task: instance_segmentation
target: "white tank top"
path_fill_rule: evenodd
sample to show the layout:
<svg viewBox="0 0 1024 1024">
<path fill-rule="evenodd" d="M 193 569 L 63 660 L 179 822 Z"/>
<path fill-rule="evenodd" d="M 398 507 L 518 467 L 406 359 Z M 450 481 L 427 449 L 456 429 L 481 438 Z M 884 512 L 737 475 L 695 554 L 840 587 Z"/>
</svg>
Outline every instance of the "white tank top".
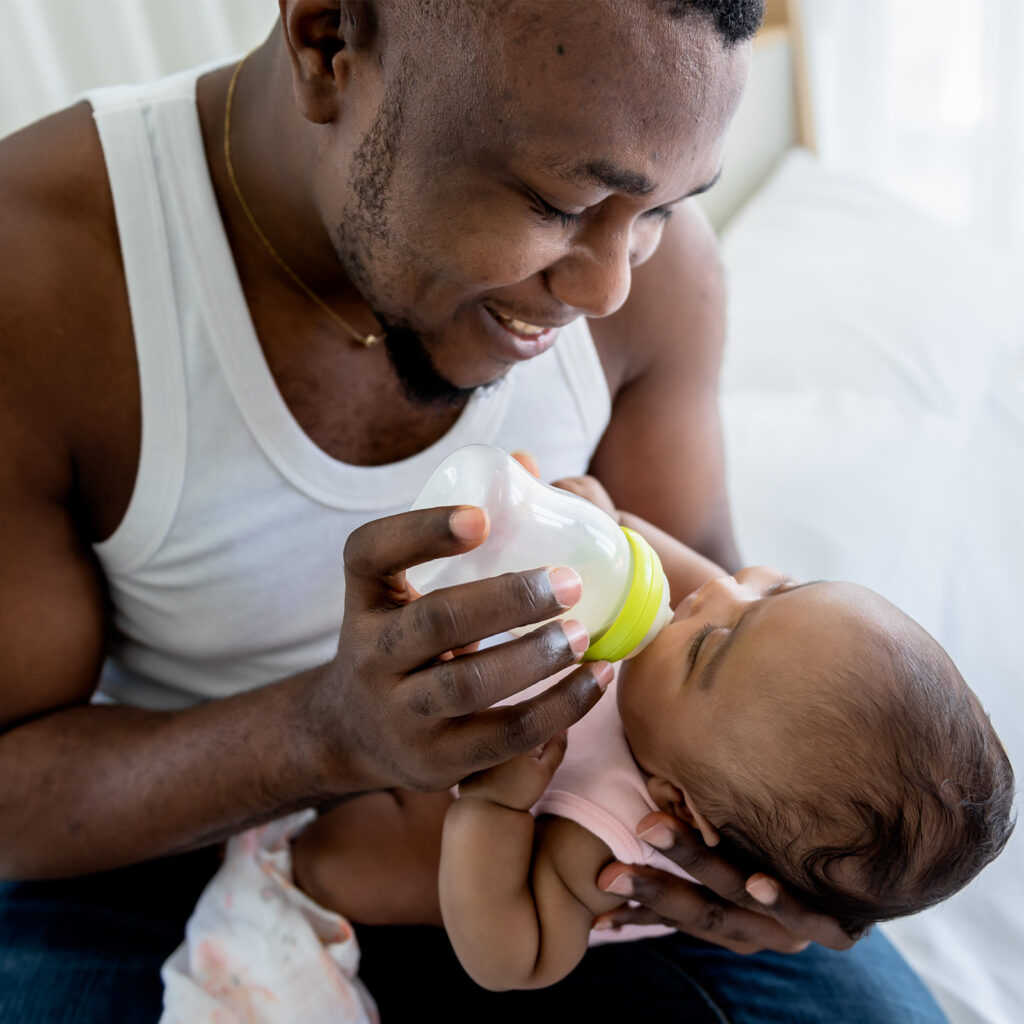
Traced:
<svg viewBox="0 0 1024 1024">
<path fill-rule="evenodd" d="M 97 90 L 90 94 L 113 193 L 136 345 L 142 401 L 141 451 L 135 488 L 123 520 L 112 535 L 94 548 L 109 583 L 115 629 L 99 697 L 156 709 L 183 707 L 202 699 L 224 697 L 324 663 L 335 656 L 343 606 L 342 552 L 348 533 L 366 521 L 408 509 L 435 465 L 461 444 L 483 442 L 535 452 L 547 480 L 584 472 L 611 413 L 607 384 L 584 319 L 564 328 L 554 348 L 510 372 L 496 387 L 473 397 L 448 433 L 420 453 L 394 464 L 370 467 L 352 466 L 329 457 L 298 426 L 277 389 L 252 326 L 205 162 L 195 100 L 195 82 L 204 67 L 142 87 Z"/>
</svg>

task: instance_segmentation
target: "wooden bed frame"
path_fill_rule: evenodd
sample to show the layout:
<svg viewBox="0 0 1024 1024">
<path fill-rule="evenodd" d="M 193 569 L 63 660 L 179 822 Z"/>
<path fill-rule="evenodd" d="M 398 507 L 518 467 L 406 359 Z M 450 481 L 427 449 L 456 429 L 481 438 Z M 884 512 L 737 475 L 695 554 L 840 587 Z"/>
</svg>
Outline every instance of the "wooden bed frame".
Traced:
<svg viewBox="0 0 1024 1024">
<path fill-rule="evenodd" d="M 721 179 L 700 201 L 716 228 L 721 230 L 767 178 L 786 152 L 794 146 L 802 146 L 815 153 L 816 146 L 799 0 L 767 0 L 763 26 L 755 41 L 747 86 L 727 139 Z"/>
</svg>

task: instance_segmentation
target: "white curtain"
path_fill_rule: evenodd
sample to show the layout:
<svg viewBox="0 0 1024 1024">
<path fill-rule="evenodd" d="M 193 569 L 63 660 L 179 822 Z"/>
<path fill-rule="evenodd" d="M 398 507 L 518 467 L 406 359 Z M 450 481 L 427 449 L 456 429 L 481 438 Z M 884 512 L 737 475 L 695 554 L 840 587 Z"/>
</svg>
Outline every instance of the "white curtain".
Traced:
<svg viewBox="0 0 1024 1024">
<path fill-rule="evenodd" d="M 0 137 L 71 102 L 82 90 L 102 85 L 147 81 L 186 67 L 247 52 L 268 34 L 277 12 L 277 0 L 0 0 Z"/>
<path fill-rule="evenodd" d="M 1024 250 L 1024 0 L 802 0 L 821 156 L 828 165 L 877 182 L 944 221 L 972 230 L 997 247 Z M 98 85 L 147 80 L 184 67 L 245 52 L 266 36 L 277 12 L 277 0 L 0 0 L 0 136 L 69 103 L 81 90 Z"/>
<path fill-rule="evenodd" d="M 874 181 L 942 220 L 975 233 L 999 249 L 1024 249 L 1024 0 L 803 0 L 820 154 L 827 165 Z"/>
</svg>

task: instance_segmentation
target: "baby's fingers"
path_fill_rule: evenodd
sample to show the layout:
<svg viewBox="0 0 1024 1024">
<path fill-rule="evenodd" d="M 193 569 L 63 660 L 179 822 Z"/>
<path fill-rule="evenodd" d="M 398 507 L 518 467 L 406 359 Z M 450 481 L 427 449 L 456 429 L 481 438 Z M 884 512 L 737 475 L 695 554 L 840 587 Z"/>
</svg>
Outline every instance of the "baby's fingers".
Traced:
<svg viewBox="0 0 1024 1024">
<path fill-rule="evenodd" d="M 564 755 L 567 741 L 566 732 L 562 731 L 544 743 L 503 763 L 472 775 L 460 784 L 460 795 L 480 798 L 519 810 L 527 810 L 540 798 Z"/>
<path fill-rule="evenodd" d="M 547 770 L 549 776 L 553 774 L 563 759 L 567 748 L 567 731 L 563 730 L 544 743 L 536 752 L 537 759 L 543 768 Z"/>
</svg>

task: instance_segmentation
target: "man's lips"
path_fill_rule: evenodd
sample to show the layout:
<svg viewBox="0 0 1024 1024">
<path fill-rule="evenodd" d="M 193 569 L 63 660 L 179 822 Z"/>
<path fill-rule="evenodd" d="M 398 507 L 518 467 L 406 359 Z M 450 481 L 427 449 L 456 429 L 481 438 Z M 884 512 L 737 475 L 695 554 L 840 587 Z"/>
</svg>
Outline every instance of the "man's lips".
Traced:
<svg viewBox="0 0 1024 1024">
<path fill-rule="evenodd" d="M 503 327 L 521 337 L 529 339 L 536 338 L 547 330 L 552 329 L 550 325 L 533 324 L 501 313 L 492 309 L 488 309 Z"/>
<path fill-rule="evenodd" d="M 517 355 L 521 358 L 530 358 L 550 348 L 554 341 L 561 324 L 534 324 L 501 313 L 489 307 L 485 307 L 492 318 L 506 336 L 514 340 Z"/>
</svg>

